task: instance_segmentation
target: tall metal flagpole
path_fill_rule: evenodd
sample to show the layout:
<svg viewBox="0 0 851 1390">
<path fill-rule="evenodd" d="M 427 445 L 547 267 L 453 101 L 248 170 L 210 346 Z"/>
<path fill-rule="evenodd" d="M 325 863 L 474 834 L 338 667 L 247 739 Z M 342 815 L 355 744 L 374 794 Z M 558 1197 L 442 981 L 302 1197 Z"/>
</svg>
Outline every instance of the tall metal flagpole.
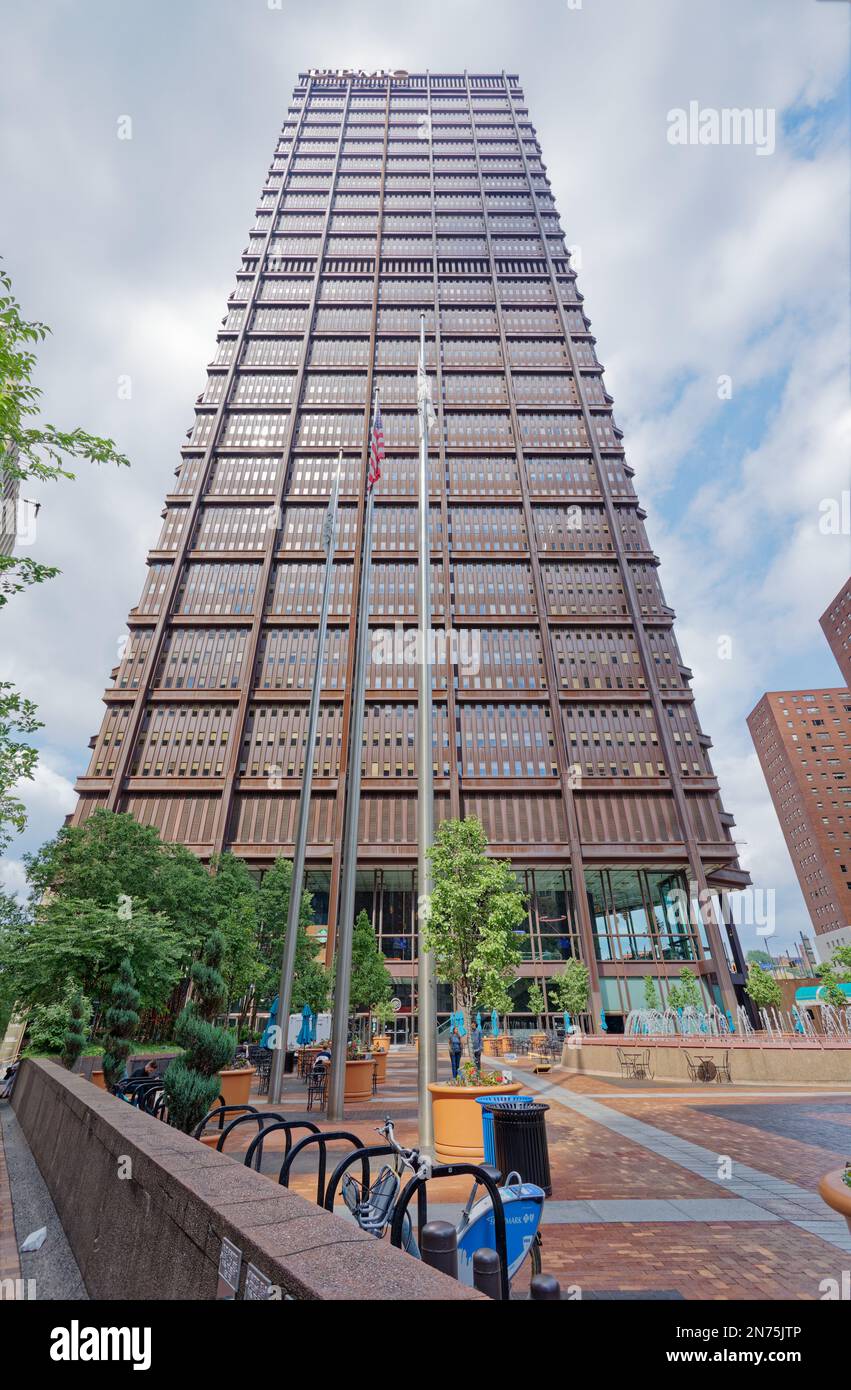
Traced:
<svg viewBox="0 0 851 1390">
<path fill-rule="evenodd" d="M 431 624 L 428 449 L 430 416 L 433 412 L 429 383 L 425 369 L 425 314 L 421 314 L 418 389 L 420 432 L 418 535 L 418 617 L 419 681 L 417 714 L 418 784 L 417 816 L 418 836 L 417 878 L 418 974 L 418 1087 L 419 1143 L 422 1150 L 432 1151 L 434 1141 L 431 1096 L 428 1088 L 437 1078 L 436 998 L 433 955 L 424 949 L 425 927 L 428 919 L 432 886 L 431 868 L 427 853 L 433 842 L 434 828 L 432 677 L 432 633 Z"/>
<path fill-rule="evenodd" d="M 329 1083 L 327 1116 L 329 1120 L 340 1121 L 344 1118 L 345 1067 L 348 1032 L 351 970 L 361 785 L 361 771 L 369 629 L 369 591 L 372 545 L 372 522 L 374 506 L 374 486 L 368 485 L 364 523 L 364 535 L 359 597 L 357 637 L 348 768 L 348 789 L 345 814 L 342 868 L 335 957 L 335 981 L 332 1020 L 332 1059 Z M 373 429 L 378 394 L 376 390 L 373 406 Z M 371 467 L 368 455 L 367 470 Z"/>
<path fill-rule="evenodd" d="M 305 858 L 313 775 L 313 765 L 320 705 L 323 659 L 332 586 L 336 528 L 342 454 L 341 450 L 323 527 L 322 540 L 327 554 L 317 640 L 316 663 L 311 694 L 302 789 L 299 802 L 287 923 L 278 995 L 278 1046 L 274 1049 L 269 1088 L 270 1104 L 280 1103 L 292 994 L 294 969 L 304 877 Z"/>
</svg>

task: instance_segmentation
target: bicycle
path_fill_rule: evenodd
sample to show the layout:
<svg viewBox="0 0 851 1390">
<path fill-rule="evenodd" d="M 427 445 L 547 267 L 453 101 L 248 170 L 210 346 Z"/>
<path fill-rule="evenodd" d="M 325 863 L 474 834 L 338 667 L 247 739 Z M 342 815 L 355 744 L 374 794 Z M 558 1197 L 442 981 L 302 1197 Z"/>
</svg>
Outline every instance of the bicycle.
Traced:
<svg viewBox="0 0 851 1390">
<path fill-rule="evenodd" d="M 393 1121 L 388 1116 L 377 1130 L 394 1153 L 393 1165 L 384 1164 L 366 1193 L 362 1184 L 349 1174 L 343 1178 L 341 1193 L 344 1203 L 361 1229 L 381 1239 L 390 1228 L 402 1188 L 402 1174 L 407 1171 L 426 1182 L 442 1167 L 416 1149 L 405 1149 L 395 1138 Z M 510 1173 L 499 1190 L 505 1219 L 508 1281 L 514 1278 L 528 1255 L 533 1276 L 541 1272 L 541 1224 L 545 1194 L 538 1185 L 522 1182 L 519 1173 Z M 491 1197 L 487 1195 L 477 1200 L 477 1194 L 483 1183 L 475 1180 L 456 1227 L 458 1251 L 458 1279 L 462 1284 L 473 1286 L 473 1254 L 483 1248 L 496 1250 L 495 1227 Z M 410 1218 L 406 1211 L 402 1226 L 402 1248 L 416 1258 L 422 1258 Z"/>
</svg>

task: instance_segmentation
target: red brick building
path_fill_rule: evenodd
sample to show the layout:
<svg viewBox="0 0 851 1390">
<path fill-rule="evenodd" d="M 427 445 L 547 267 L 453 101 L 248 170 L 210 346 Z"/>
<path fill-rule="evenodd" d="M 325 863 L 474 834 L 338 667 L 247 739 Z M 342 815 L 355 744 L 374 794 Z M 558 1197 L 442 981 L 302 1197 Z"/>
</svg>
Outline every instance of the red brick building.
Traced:
<svg viewBox="0 0 851 1390">
<path fill-rule="evenodd" d="M 850 577 L 820 618 L 820 623 L 839 667 L 846 685 L 851 686 L 851 579 Z"/>
<path fill-rule="evenodd" d="M 845 688 L 765 693 L 747 719 L 748 724 L 813 925 L 816 947 L 822 959 L 829 958 L 835 945 L 851 943 L 851 720 L 851 691 Z"/>
</svg>

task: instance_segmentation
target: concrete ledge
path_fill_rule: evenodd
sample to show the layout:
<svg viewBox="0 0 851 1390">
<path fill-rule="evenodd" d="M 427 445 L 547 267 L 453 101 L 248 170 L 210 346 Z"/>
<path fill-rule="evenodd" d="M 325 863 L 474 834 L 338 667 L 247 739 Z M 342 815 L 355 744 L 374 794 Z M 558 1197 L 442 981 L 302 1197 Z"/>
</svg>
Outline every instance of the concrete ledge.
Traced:
<svg viewBox="0 0 851 1390">
<path fill-rule="evenodd" d="M 762 1083 L 851 1083 L 851 1047 L 838 1045 L 735 1042 L 697 1036 L 683 1040 L 654 1040 L 650 1038 L 583 1039 L 581 1047 L 564 1045 L 561 1065 L 572 1074 L 598 1076 L 622 1076 L 617 1053 L 619 1049 L 628 1055 L 650 1052 L 650 1080 L 691 1083 L 686 1054 L 722 1060 L 728 1052 L 732 1085 Z"/>
<path fill-rule="evenodd" d="M 451 1300 L 483 1297 L 309 1202 L 232 1159 L 142 1113 L 50 1061 L 24 1059 L 11 1102 L 54 1203 L 90 1296 L 97 1299 L 209 1300 L 215 1297 L 221 1241 L 227 1237 L 243 1251 L 244 1263 L 252 1262 L 286 1295 L 309 1300 Z"/>
</svg>

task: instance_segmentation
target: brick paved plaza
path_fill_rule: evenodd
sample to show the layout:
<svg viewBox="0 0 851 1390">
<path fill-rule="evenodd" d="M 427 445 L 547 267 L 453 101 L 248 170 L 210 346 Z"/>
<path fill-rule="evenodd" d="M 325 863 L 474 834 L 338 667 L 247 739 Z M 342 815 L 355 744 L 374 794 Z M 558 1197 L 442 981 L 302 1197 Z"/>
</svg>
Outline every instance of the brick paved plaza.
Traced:
<svg viewBox="0 0 851 1390">
<path fill-rule="evenodd" d="M 825 1089 L 697 1087 L 570 1077 L 558 1067 L 538 1078 L 523 1061 L 511 1065 L 512 1072 L 551 1106 L 547 1119 L 554 1193 L 545 1206 L 543 1267 L 567 1288 L 581 1289 L 583 1299 L 624 1297 L 697 1300 L 823 1298 L 822 1280 L 839 1280 L 851 1261 L 851 1236 L 843 1219 L 829 1210 L 817 1193 L 818 1178 L 843 1163 L 851 1150 L 851 1087 Z M 401 1142 L 411 1145 L 417 1138 L 416 1054 L 402 1051 L 389 1056 L 386 1084 L 372 1102 L 348 1111 L 344 1126 L 368 1142 L 380 1142 L 373 1130 L 389 1112 Z M 442 1183 L 429 1205 L 430 1216 L 456 1217 L 469 1189 L 466 1180 Z M 289 1119 L 305 1112 L 305 1085 L 288 1076 L 281 1109 Z M 315 1165 L 305 1155 L 291 1186 L 315 1201 Z M 264 1153 L 263 1171 L 277 1179 L 283 1143 L 273 1134 Z M 309 1117 L 323 1129 L 332 1128 L 316 1110 Z M 246 1148 L 248 1135 L 231 1149 Z M 442 1056 L 441 1073 L 450 1069 Z"/>
</svg>

